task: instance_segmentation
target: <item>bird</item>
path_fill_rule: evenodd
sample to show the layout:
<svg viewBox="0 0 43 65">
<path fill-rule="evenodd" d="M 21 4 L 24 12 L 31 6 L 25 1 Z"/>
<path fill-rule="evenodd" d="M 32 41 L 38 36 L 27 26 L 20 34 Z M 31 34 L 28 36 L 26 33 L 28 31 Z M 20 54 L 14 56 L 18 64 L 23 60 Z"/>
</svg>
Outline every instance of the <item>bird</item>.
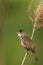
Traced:
<svg viewBox="0 0 43 65">
<path fill-rule="evenodd" d="M 30 51 L 34 54 L 35 58 L 36 62 L 37 61 L 36 50 L 32 40 L 23 29 L 21 29 L 17 32 L 16 32 L 21 41 L 21 45 L 28 51 Z"/>
</svg>

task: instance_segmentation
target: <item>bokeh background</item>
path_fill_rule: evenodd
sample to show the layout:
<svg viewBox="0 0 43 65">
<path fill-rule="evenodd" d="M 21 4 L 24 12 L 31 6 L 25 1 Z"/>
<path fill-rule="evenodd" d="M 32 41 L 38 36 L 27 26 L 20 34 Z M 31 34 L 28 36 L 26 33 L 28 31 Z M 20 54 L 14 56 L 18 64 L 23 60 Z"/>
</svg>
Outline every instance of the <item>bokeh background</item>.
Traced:
<svg viewBox="0 0 43 65">
<path fill-rule="evenodd" d="M 29 3 L 33 0 L 0 0 L 0 65 L 20 65 L 24 56 L 24 55 L 26 51 L 21 45 L 20 43 L 20 39 L 19 41 L 17 34 L 15 33 L 21 29 L 24 29 L 31 38 L 32 30 L 32 22 L 28 17 L 29 13 L 27 12 L 28 10 Z M 43 65 L 43 28 L 41 28 L 37 30 L 34 35 L 33 40 L 34 44 L 36 48 L 36 53 L 38 57 L 38 61 L 36 62 L 34 59 L 34 57 L 32 53 L 30 52 L 29 51 L 29 55 L 28 55 L 24 64 L 25 65 Z M 32 17 L 34 14 L 34 10 L 37 6 L 41 0 L 34 0 L 32 6 Z"/>
</svg>

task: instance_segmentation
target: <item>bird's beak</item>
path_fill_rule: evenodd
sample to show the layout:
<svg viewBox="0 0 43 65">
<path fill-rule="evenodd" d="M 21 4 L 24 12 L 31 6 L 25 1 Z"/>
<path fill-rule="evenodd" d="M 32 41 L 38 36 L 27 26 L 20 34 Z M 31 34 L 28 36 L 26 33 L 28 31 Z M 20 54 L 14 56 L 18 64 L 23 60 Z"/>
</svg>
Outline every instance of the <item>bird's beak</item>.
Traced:
<svg viewBox="0 0 43 65">
<path fill-rule="evenodd" d="M 15 33 L 18 34 L 18 32 Z"/>
</svg>

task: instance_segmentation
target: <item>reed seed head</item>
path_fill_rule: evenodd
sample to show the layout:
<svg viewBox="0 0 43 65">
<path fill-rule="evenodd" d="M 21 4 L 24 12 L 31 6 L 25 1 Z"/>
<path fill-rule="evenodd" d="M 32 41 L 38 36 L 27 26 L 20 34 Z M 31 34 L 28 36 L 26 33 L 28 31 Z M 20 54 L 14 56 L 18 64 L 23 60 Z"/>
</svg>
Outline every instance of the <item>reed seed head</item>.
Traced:
<svg viewBox="0 0 43 65">
<path fill-rule="evenodd" d="M 33 26 L 38 29 L 38 28 L 43 27 L 43 3 L 40 3 L 36 9 L 35 14 L 34 21 L 34 25 Z"/>
</svg>

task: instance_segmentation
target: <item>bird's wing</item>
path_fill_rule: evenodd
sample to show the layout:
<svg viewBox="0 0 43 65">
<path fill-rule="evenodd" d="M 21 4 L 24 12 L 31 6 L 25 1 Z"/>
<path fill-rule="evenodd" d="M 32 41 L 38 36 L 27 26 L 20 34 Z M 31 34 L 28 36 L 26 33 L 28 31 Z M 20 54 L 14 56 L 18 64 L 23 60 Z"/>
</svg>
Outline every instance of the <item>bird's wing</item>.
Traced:
<svg viewBox="0 0 43 65">
<path fill-rule="evenodd" d="M 36 49 L 35 48 L 32 41 L 29 37 L 25 36 L 22 40 L 23 42 L 26 46 L 28 48 L 32 50 Z"/>
</svg>

